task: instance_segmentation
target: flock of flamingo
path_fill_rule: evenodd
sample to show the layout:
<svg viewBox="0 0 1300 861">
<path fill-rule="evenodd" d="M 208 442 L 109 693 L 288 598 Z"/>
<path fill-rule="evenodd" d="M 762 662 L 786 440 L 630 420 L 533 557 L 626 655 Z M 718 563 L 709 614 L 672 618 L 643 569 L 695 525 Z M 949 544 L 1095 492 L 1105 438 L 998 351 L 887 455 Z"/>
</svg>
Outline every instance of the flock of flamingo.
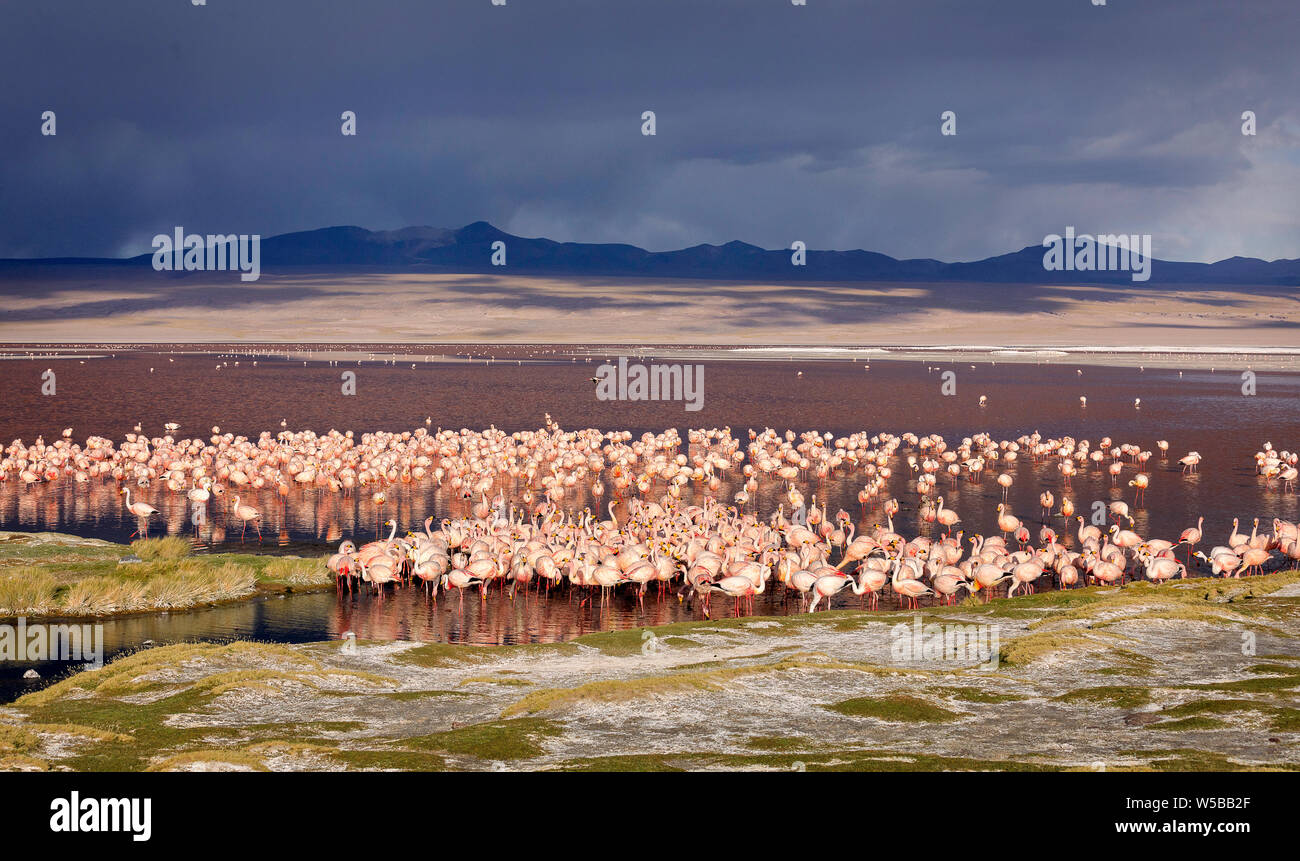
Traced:
<svg viewBox="0 0 1300 861">
<path fill-rule="evenodd" d="M 728 428 L 690 430 L 685 453 L 677 430 L 635 437 L 630 431 L 564 430 L 547 415 L 545 427 L 517 433 L 419 428 L 408 432 L 265 432 L 252 439 L 212 429 L 209 439 L 177 438 L 178 426 L 169 423 L 162 438 L 128 433 L 120 446 L 96 435 L 77 445 L 69 428 L 53 444 L 12 442 L 0 462 L 0 482 L 18 478 L 26 487 L 57 482 L 115 482 L 144 536 L 155 507 L 131 497 L 132 486 L 186 494 L 193 507 L 230 494 L 228 516 L 261 537 L 261 512 L 244 500 L 250 492 L 274 488 L 285 498 L 297 487 L 321 494 L 367 495 L 380 511 L 393 485 L 430 480 L 470 503 L 469 516 L 424 520 L 423 529 L 399 535 L 396 519 L 387 520 L 388 536 L 361 545 L 346 540 L 328 561 L 340 589 L 400 587 L 417 581 L 433 596 L 444 590 L 505 588 L 513 599 L 518 590 L 565 588 L 584 600 L 626 586 L 642 601 L 649 588 L 701 605 L 708 616 L 713 595 L 730 596 L 737 616 L 773 583 L 813 612 L 846 588 L 875 608 L 886 587 L 912 608 L 923 598 L 951 604 L 964 592 L 991 596 L 1003 583 L 1008 596 L 1048 583 L 1060 588 L 1141 578 L 1160 583 L 1204 567 L 1215 576 L 1239 577 L 1300 561 L 1300 534 L 1295 523 L 1274 518 L 1270 531 L 1242 533 L 1237 519 L 1224 542 L 1205 552 L 1204 517 L 1173 540 L 1139 535 L 1127 502 L 1111 501 L 1103 517 L 1076 515 L 1068 490 L 1079 470 L 1104 469 L 1115 486 L 1129 466 L 1137 505 L 1150 481 L 1146 463 L 1156 454 L 1135 444 L 1025 435 L 1010 441 L 979 433 L 952 446 L 939 435 L 803 433 L 750 430 L 744 440 Z M 1021 459 L 1054 464 L 1061 476 L 1061 500 L 1047 489 L 1040 496 L 1042 523 L 1035 537 L 1005 501 L 1014 477 L 1006 470 L 996 476 L 1004 502 L 997 506 L 997 534 L 965 534 L 958 511 L 945 506 L 940 480 L 981 482 L 987 470 Z M 861 509 L 880 507 L 886 522 L 858 532 L 849 512 L 806 501 L 799 485 L 845 475 L 862 477 Z M 932 536 L 904 537 L 893 526 L 900 502 L 886 490 L 894 468 L 904 468 L 919 499 L 920 518 L 937 527 Z M 1256 470 L 1270 484 L 1294 492 L 1300 454 L 1266 445 L 1255 456 Z M 605 520 L 589 509 L 565 509 L 565 497 L 580 486 L 596 501 L 610 494 Z M 785 497 L 766 519 L 748 508 L 764 484 Z M 1178 460 L 1185 475 L 1197 471 L 1202 457 L 1194 450 Z M 1068 548 L 1050 522 L 1061 517 L 1078 544 Z M 724 477 L 741 487 L 728 501 L 719 498 Z M 1168 442 L 1157 441 L 1160 460 L 1168 459 Z"/>
</svg>

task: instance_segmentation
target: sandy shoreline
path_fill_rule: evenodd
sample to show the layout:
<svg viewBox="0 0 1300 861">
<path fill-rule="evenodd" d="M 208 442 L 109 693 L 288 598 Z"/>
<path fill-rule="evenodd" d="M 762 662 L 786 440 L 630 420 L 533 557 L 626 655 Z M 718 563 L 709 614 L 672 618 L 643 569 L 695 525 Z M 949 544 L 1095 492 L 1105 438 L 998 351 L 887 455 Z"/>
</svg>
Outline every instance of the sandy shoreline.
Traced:
<svg viewBox="0 0 1300 861">
<path fill-rule="evenodd" d="M 0 282 L 0 343 L 21 344 L 113 343 L 339 345 L 351 344 L 534 345 L 658 345 L 665 348 L 775 347 L 801 358 L 870 358 L 872 349 L 886 349 L 896 358 L 988 356 L 999 361 L 1055 361 L 1212 366 L 1237 362 L 1286 368 L 1300 353 L 1300 310 L 1294 287 L 1074 286 L 1010 284 L 799 284 L 475 275 L 347 273 L 269 274 L 251 285 L 211 276 L 158 278 L 115 272 L 87 272 L 80 278 L 32 280 L 14 276 Z M 746 357 L 733 349 L 726 358 Z"/>
<path fill-rule="evenodd" d="M 786 344 L 761 346 L 666 344 L 548 344 L 532 345 L 472 343 L 420 344 L 372 344 L 367 350 L 351 344 L 292 344 L 242 343 L 178 344 L 144 342 L 111 344 L 0 344 L 0 361 L 89 360 L 112 358 L 117 352 L 155 352 L 179 355 L 237 356 L 250 359 L 267 358 L 306 362 L 469 365 L 490 363 L 551 364 L 570 361 L 605 362 L 620 356 L 643 360 L 693 362 L 715 361 L 738 362 L 754 361 L 851 362 L 857 363 L 915 361 L 945 365 L 959 362 L 1194 369 L 1208 370 L 1232 368 L 1272 371 L 1300 370 L 1300 348 L 1220 348 L 1191 350 L 1163 347 L 1140 351 L 1088 347 L 1077 345 L 947 345 L 923 346 L 871 345 L 832 347 Z"/>
</svg>

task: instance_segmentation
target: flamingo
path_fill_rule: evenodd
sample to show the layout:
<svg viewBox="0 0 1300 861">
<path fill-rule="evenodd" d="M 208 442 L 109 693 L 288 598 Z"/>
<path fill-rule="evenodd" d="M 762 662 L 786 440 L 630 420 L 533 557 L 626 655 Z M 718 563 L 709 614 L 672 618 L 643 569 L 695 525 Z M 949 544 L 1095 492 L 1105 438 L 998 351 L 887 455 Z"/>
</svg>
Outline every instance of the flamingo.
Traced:
<svg viewBox="0 0 1300 861">
<path fill-rule="evenodd" d="M 211 479 L 204 477 L 200 483 L 190 489 L 187 493 L 187 497 L 191 502 L 196 514 L 201 511 L 206 511 L 206 505 L 211 495 L 209 488 L 212 484 Z M 198 516 L 194 517 L 195 537 L 198 538 L 201 520 Z"/>
<path fill-rule="evenodd" d="M 1076 517 L 1079 526 L 1077 533 L 1078 539 L 1081 545 L 1085 545 L 1091 542 L 1099 542 L 1102 534 L 1099 527 L 1085 523 L 1084 517 L 1080 515 Z"/>
<path fill-rule="evenodd" d="M 1141 558 L 1145 565 L 1148 579 L 1158 583 L 1171 579 L 1176 576 L 1185 576 L 1185 570 L 1182 564 L 1175 559 L 1164 557 L 1158 557 L 1147 554 L 1143 554 Z"/>
<path fill-rule="evenodd" d="M 960 569 L 953 566 L 947 566 L 931 579 L 932 587 L 937 594 L 942 596 L 943 602 L 948 605 L 955 603 L 957 592 L 964 587 L 969 591 L 974 591 L 970 583 L 966 581 Z"/>
<path fill-rule="evenodd" d="M 950 535 L 952 526 L 961 521 L 960 518 L 954 510 L 944 508 L 944 499 L 941 495 L 936 502 L 937 507 L 935 513 L 936 519 L 940 524 L 946 528 L 946 533 Z"/>
<path fill-rule="evenodd" d="M 816 607 L 822 598 L 826 598 L 826 607 L 829 611 L 831 598 L 849 584 L 850 580 L 846 574 L 838 573 L 818 577 L 814 580 L 810 591 L 813 596 L 809 611 L 811 613 L 816 611 Z M 865 590 L 855 586 L 855 593 L 860 595 Z"/>
<path fill-rule="evenodd" d="M 147 537 L 148 523 L 148 518 L 157 513 L 157 509 L 143 501 L 131 502 L 130 487 L 125 487 L 120 492 L 126 496 L 126 509 L 140 520 L 136 532 L 131 533 L 133 538 L 138 532 L 142 537 Z"/>
<path fill-rule="evenodd" d="M 1124 569 L 1120 566 L 1112 562 L 1094 559 L 1088 574 L 1095 580 L 1109 584 L 1123 579 Z"/>
<path fill-rule="evenodd" d="M 130 508 L 138 486 L 186 494 L 192 507 L 234 493 L 275 492 L 287 501 L 298 498 L 293 487 L 315 487 L 320 503 L 331 493 L 385 510 L 389 488 L 411 483 L 413 504 L 421 505 L 421 483 L 463 514 L 397 540 L 395 519 L 389 537 L 329 560 L 339 586 L 363 569 L 372 586 L 420 578 L 432 593 L 451 580 L 469 579 L 486 599 L 493 583 L 514 595 L 519 585 L 568 583 L 575 597 L 633 582 L 641 602 L 650 582 L 681 583 L 707 607 L 716 582 L 743 576 L 757 591 L 774 572 L 787 595 L 806 594 L 805 606 L 831 606 L 830 588 L 848 586 L 875 606 L 886 583 L 905 580 L 899 601 L 917 605 L 925 587 L 950 604 L 963 587 L 990 595 L 997 582 L 1014 579 L 1009 595 L 1038 586 L 1021 575 L 1050 574 L 1063 589 L 1087 582 L 1115 582 L 1151 563 L 1158 583 L 1168 564 L 1179 544 L 1187 544 L 1189 560 L 1205 537 L 1185 534 L 1179 542 L 1137 536 L 1134 518 L 1148 480 L 1146 471 L 1133 477 L 1136 498 L 1113 493 L 1110 524 L 1090 528 L 1079 518 L 1079 546 L 1047 525 L 1059 493 L 1040 493 L 1043 521 L 1034 543 L 1025 522 L 1012 516 L 1008 493 L 1027 474 L 1013 471 L 1018 456 L 1063 477 L 1122 473 L 1130 463 L 1140 470 L 1152 454 L 1129 442 L 1042 438 L 1037 433 L 1006 441 L 979 433 L 950 446 L 938 435 L 853 433 L 841 438 L 814 432 L 750 431 L 748 445 L 727 428 L 637 436 L 627 431 L 565 431 L 549 417 L 538 431 L 460 430 L 321 434 L 284 431 L 251 439 L 213 429 L 211 441 L 158 439 L 130 433 L 121 445 L 91 437 L 83 448 L 65 434 L 51 444 L 15 442 L 0 452 L 0 482 L 29 485 L 28 494 L 67 478 L 88 491 L 108 479 L 131 488 Z M 964 535 L 950 533 L 962 521 L 943 496 L 929 501 L 942 474 L 977 484 L 986 469 L 998 478 L 1003 494 L 997 517 L 1004 537 L 979 538 L 962 563 Z M 1234 532 L 1226 545 L 1197 555 L 1223 576 L 1268 570 L 1272 551 L 1300 561 L 1300 535 L 1293 524 L 1274 519 L 1271 531 Z M 890 466 L 920 495 L 919 521 L 942 526 L 933 534 L 906 539 Z M 1255 457 L 1262 487 L 1273 494 L 1300 457 L 1266 443 Z M 827 487 L 862 504 L 878 500 L 888 526 L 864 528 L 825 496 Z M 585 480 L 593 510 L 572 513 L 564 508 L 566 492 Z M 781 508 L 770 519 L 754 509 L 767 492 L 799 513 L 788 519 Z M 1074 502 L 1061 495 L 1059 517 L 1075 518 Z M 252 506 L 236 496 L 227 523 Z M 320 524 L 332 542 L 340 537 L 334 522 Z M 225 540 L 223 524 L 213 524 L 213 541 Z M 518 491 L 523 506 L 513 507 L 510 487 Z"/>
<path fill-rule="evenodd" d="M 742 600 L 747 602 L 752 601 L 753 596 L 764 592 L 766 580 L 760 579 L 756 586 L 754 580 L 746 576 L 727 576 L 709 585 L 710 590 L 730 595 L 735 601 L 734 613 L 736 617 L 740 616 Z"/>
<path fill-rule="evenodd" d="M 1202 560 L 1210 563 L 1212 572 L 1215 576 L 1232 577 L 1239 576 L 1237 572 L 1242 563 L 1242 558 L 1230 552 L 1215 553 L 1208 557 L 1202 552 L 1198 551 L 1194 555 Z"/>
<path fill-rule="evenodd" d="M 932 590 L 916 579 L 900 579 L 901 566 L 901 558 L 895 560 L 891 584 L 894 591 L 902 599 L 907 599 L 912 609 L 918 609 L 917 601 L 921 596 L 935 594 Z"/>
<path fill-rule="evenodd" d="M 991 563 L 983 563 L 975 566 L 972 572 L 972 578 L 974 582 L 974 591 L 985 591 L 985 603 L 991 596 L 993 589 L 998 583 L 1007 578 L 1001 568 Z"/>
<path fill-rule="evenodd" d="M 1014 566 L 1009 574 L 1012 583 L 1008 591 L 1007 597 L 1010 598 L 1017 588 L 1022 587 L 1032 594 L 1034 590 L 1033 583 L 1043 573 L 1044 569 L 1041 559 L 1036 558 L 1033 560 L 1027 561 Z"/>
<path fill-rule="evenodd" d="M 997 507 L 998 516 L 997 521 L 1000 530 L 1004 535 L 1015 533 L 1021 526 L 1020 520 L 1011 514 L 1007 505 L 1003 503 L 999 503 Z"/>
<path fill-rule="evenodd" d="M 352 592 L 352 579 L 354 575 L 353 565 L 355 561 L 353 557 L 357 552 L 354 542 L 345 539 L 340 545 L 337 552 L 329 557 L 326 564 L 328 569 L 335 574 L 337 588 L 342 589 L 342 581 L 346 580 L 348 591 Z"/>
<path fill-rule="evenodd" d="M 233 502 L 232 509 L 236 517 L 242 522 L 243 526 L 241 530 L 241 543 L 243 542 L 248 522 L 253 522 L 258 535 L 259 543 L 263 540 L 260 531 L 260 522 L 261 515 L 256 508 L 246 504 L 241 503 L 240 496 L 236 495 Z"/>
<path fill-rule="evenodd" d="M 854 593 L 860 596 L 865 592 L 869 595 L 867 599 L 872 610 L 877 610 L 879 606 L 879 595 L 889 578 L 886 567 L 879 568 L 867 565 L 865 562 L 859 569 L 858 580 L 858 587 L 853 588 Z"/>
<path fill-rule="evenodd" d="M 1182 531 L 1177 544 L 1188 544 L 1187 563 L 1190 566 L 1191 555 L 1195 545 L 1201 541 L 1203 534 L 1202 530 L 1203 526 L 1204 516 L 1200 516 L 1196 527 L 1191 527 Z M 1237 521 L 1234 519 L 1234 532 Z"/>
<path fill-rule="evenodd" d="M 1149 484 L 1149 476 L 1144 473 L 1138 473 L 1134 479 L 1128 482 L 1129 486 L 1135 487 L 1135 505 L 1140 507 L 1144 498 L 1145 491 Z"/>
<path fill-rule="evenodd" d="M 1245 550 L 1241 556 L 1242 570 L 1248 576 L 1253 568 L 1259 574 L 1263 574 L 1263 566 L 1270 558 L 1270 554 L 1268 550 L 1252 547 Z"/>
<path fill-rule="evenodd" d="M 462 568 L 454 568 L 442 576 L 440 585 L 444 588 L 454 587 L 460 590 L 460 604 L 463 609 L 464 590 L 469 587 L 482 584 L 482 580 L 472 576 Z"/>
</svg>

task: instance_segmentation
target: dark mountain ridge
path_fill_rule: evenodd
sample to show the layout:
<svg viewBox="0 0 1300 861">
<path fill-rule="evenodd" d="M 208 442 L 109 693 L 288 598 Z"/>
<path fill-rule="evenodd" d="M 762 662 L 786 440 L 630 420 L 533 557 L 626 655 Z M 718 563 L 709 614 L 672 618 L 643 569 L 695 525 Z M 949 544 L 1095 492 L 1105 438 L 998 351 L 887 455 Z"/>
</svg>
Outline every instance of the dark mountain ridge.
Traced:
<svg viewBox="0 0 1300 861">
<path fill-rule="evenodd" d="M 1045 248 L 1037 245 L 979 261 L 948 263 L 933 259 L 899 259 L 866 250 L 833 251 L 807 250 L 805 266 L 792 266 L 790 249 L 767 250 L 738 240 L 719 245 L 702 244 L 673 251 L 651 252 L 632 245 L 564 242 L 514 236 L 480 220 L 459 229 L 411 227 L 388 231 L 373 231 L 354 226 L 338 226 L 266 237 L 261 242 L 261 271 L 266 274 L 297 268 L 362 268 L 388 271 L 675 278 L 708 280 L 892 282 L 952 281 L 1006 283 L 1191 284 L 1300 285 L 1300 259 L 1266 261 L 1255 258 L 1234 257 L 1208 264 L 1152 259 L 1149 281 L 1133 281 L 1131 271 L 1048 271 L 1043 266 Z M 152 253 L 129 258 L 57 258 L 0 260 L 0 269 L 83 265 L 148 266 Z M 493 242 L 506 242 L 507 267 L 492 266 Z"/>
</svg>

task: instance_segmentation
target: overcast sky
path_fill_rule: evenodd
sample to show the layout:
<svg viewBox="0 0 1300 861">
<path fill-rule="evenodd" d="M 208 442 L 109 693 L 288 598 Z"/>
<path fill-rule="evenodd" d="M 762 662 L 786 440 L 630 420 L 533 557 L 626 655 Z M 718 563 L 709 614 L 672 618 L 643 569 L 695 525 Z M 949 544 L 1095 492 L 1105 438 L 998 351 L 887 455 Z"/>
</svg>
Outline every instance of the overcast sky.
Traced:
<svg viewBox="0 0 1300 861">
<path fill-rule="evenodd" d="M 990 0 L 763 0 L 457 0 L 207 0 L 0 0 L 0 256 L 119 255 L 148 251 L 151 237 L 180 225 L 196 232 L 280 233 L 347 223 L 380 230 L 410 225 L 458 227 L 481 218 L 513 233 L 562 240 L 627 242 L 656 250 L 739 239 L 775 249 L 800 238 L 811 248 L 866 248 L 895 256 L 969 260 L 1015 250 L 1073 225 L 1081 232 L 1151 233 L 1157 258 L 1209 261 L 1232 256 L 1300 257 L 1300 1 L 1283 0 Z M 957 136 L 940 135 L 940 114 L 957 112 Z M 41 113 L 56 111 L 57 136 L 41 136 Z M 339 133 L 344 110 L 358 114 L 357 136 Z M 657 114 L 657 136 L 640 134 L 645 109 Z M 1245 110 L 1257 113 L 1257 136 L 1241 135 Z"/>
</svg>

